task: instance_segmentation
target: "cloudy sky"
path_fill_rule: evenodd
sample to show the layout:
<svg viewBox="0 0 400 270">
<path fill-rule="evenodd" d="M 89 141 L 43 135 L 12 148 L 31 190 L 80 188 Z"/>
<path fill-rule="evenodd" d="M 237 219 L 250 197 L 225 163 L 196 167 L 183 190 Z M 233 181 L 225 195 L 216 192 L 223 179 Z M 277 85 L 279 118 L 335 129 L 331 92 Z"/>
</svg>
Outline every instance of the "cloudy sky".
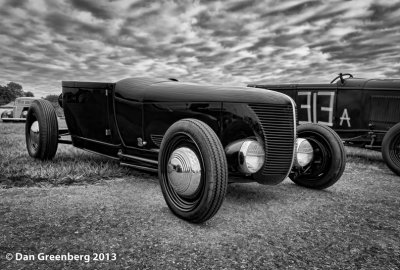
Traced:
<svg viewBox="0 0 400 270">
<path fill-rule="evenodd" d="M 168 0 L 152 1 L 146 0 L 0 0 L 0 85 L 13 81 L 22 84 L 25 91 L 32 91 L 38 97 L 51 93 L 56 94 L 61 93 L 61 80 L 108 81 L 114 82 L 127 77 L 142 76 L 174 77 L 184 81 L 240 85 L 250 82 L 284 83 L 291 82 L 329 82 L 338 72 L 350 72 L 359 77 L 400 78 L 400 1 L 374 1 L 370 0 L 348 1 L 290 1 L 268 0 L 263 1 L 241 0 L 230 1 Z"/>
</svg>

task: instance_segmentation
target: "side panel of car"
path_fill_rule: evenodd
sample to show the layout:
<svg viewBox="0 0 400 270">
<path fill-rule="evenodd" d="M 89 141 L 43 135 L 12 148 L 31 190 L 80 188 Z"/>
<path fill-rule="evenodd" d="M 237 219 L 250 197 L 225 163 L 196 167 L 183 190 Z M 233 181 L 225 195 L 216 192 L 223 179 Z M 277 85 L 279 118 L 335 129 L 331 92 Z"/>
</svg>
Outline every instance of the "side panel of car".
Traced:
<svg viewBox="0 0 400 270">
<path fill-rule="evenodd" d="M 337 101 L 336 122 L 334 129 L 343 140 L 357 144 L 368 144 L 371 142 L 371 138 L 369 120 L 370 104 L 367 93 L 360 87 L 353 87 L 339 86 L 338 89 Z"/>
<path fill-rule="evenodd" d="M 297 88 L 295 100 L 297 105 L 299 124 L 308 123 L 317 123 L 333 127 L 335 123 L 336 103 L 336 98 L 337 92 L 336 85 L 299 85 Z"/>
<path fill-rule="evenodd" d="M 100 84 L 98 83 L 92 86 L 84 84 L 84 87 L 77 86 L 73 87 L 63 86 L 63 106 L 67 124 L 74 146 L 112 156 L 116 156 L 119 148 L 119 137 L 117 133 L 113 119 L 112 101 L 111 97 L 112 87 L 110 84 Z"/>
<path fill-rule="evenodd" d="M 124 147 L 138 147 L 143 145 L 138 145 L 139 141 L 143 139 L 143 132 L 142 128 L 143 122 L 143 105 L 141 101 L 131 100 L 119 97 L 114 97 L 114 102 L 115 118 L 119 134 L 121 138 L 122 143 Z"/>
</svg>

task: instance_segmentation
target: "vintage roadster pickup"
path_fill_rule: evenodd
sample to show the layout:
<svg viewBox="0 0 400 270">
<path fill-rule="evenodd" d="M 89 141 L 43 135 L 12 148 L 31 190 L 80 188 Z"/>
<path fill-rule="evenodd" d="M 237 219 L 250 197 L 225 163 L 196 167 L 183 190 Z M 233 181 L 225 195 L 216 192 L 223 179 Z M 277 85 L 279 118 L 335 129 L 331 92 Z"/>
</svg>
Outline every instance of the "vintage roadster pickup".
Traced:
<svg viewBox="0 0 400 270">
<path fill-rule="evenodd" d="M 248 86 L 278 91 L 286 94 L 296 101 L 298 108 L 298 115 L 300 123 L 319 123 L 333 128 L 346 143 L 353 146 L 362 147 L 374 150 L 381 150 L 384 161 L 393 172 L 400 176 L 400 79 L 366 79 L 354 78 L 352 74 L 340 74 L 331 83 L 319 84 L 254 84 Z"/>
<path fill-rule="evenodd" d="M 183 219 L 196 223 L 207 221 L 219 210 L 225 196 L 228 182 L 257 182 L 263 184 L 277 184 L 289 176 L 295 183 L 309 188 L 324 189 L 334 184 L 341 176 L 345 167 L 345 154 L 343 145 L 337 134 L 329 128 L 316 124 L 308 124 L 297 127 L 296 108 L 293 100 L 286 95 L 276 92 L 244 87 L 230 87 L 203 85 L 178 82 L 174 79 L 131 78 L 112 83 L 63 81 L 59 103 L 63 107 L 68 129 L 59 129 L 52 104 L 44 100 L 35 100 L 29 110 L 26 125 L 26 142 L 29 155 L 42 160 L 54 158 L 58 143 L 71 143 L 76 147 L 105 155 L 135 169 L 158 172 L 161 189 L 167 204 L 173 213 Z M 65 135 L 70 135 L 71 141 L 66 140 Z"/>
</svg>

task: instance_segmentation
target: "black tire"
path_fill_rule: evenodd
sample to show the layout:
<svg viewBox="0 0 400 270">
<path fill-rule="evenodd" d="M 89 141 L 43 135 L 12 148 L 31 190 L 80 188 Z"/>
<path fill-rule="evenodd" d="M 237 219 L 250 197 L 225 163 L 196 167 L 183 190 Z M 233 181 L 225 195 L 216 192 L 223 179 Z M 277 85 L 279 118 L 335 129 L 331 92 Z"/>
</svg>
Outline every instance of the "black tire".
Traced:
<svg viewBox="0 0 400 270">
<path fill-rule="evenodd" d="M 41 99 L 33 101 L 29 109 L 27 116 L 25 128 L 26 143 L 28 152 L 31 157 L 42 160 L 50 160 L 55 156 L 58 145 L 58 125 L 56 113 L 54 107 L 49 101 Z M 35 125 L 39 130 L 35 129 Z"/>
<path fill-rule="evenodd" d="M 228 179 L 227 163 L 225 153 L 219 138 L 209 126 L 203 122 L 195 119 L 183 119 L 173 124 L 167 131 L 161 143 L 159 159 L 159 179 L 163 195 L 169 208 L 177 216 L 192 223 L 201 223 L 206 221 L 215 215 L 221 206 L 226 194 Z M 170 159 L 172 154 L 184 148 L 188 149 L 194 153 L 200 167 L 201 175 L 199 182 L 195 190 L 190 194 L 183 195 L 178 193 L 177 189 L 173 187 L 170 177 L 171 167 Z"/>
<path fill-rule="evenodd" d="M 388 167 L 396 174 L 400 176 L 400 123 L 399 123 L 390 128 L 389 130 L 385 135 L 382 142 L 382 156 Z"/>
<path fill-rule="evenodd" d="M 311 163 L 304 168 L 295 170 L 295 173 L 290 174 L 291 180 L 297 184 L 306 187 L 316 189 L 324 189 L 330 187 L 339 180 L 342 175 L 345 168 L 346 160 L 346 156 L 344 146 L 342 141 L 335 131 L 328 127 L 318 124 L 309 123 L 298 126 L 297 132 L 297 136 L 308 140 L 311 144 L 314 150 L 314 157 Z"/>
</svg>

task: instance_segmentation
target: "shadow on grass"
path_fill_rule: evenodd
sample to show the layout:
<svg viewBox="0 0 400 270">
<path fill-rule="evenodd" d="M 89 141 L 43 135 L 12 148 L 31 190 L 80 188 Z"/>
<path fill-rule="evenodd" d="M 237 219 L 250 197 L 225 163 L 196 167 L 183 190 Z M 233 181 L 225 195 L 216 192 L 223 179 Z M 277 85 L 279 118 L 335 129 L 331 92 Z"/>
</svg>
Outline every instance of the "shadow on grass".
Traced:
<svg viewBox="0 0 400 270">
<path fill-rule="evenodd" d="M 14 175 L 6 178 L 4 177 L 0 178 L 0 188 L 4 188 L 6 189 L 14 187 L 26 187 L 41 186 L 41 183 L 48 182 L 48 179 L 44 178 L 33 178 L 26 175 Z"/>
</svg>

